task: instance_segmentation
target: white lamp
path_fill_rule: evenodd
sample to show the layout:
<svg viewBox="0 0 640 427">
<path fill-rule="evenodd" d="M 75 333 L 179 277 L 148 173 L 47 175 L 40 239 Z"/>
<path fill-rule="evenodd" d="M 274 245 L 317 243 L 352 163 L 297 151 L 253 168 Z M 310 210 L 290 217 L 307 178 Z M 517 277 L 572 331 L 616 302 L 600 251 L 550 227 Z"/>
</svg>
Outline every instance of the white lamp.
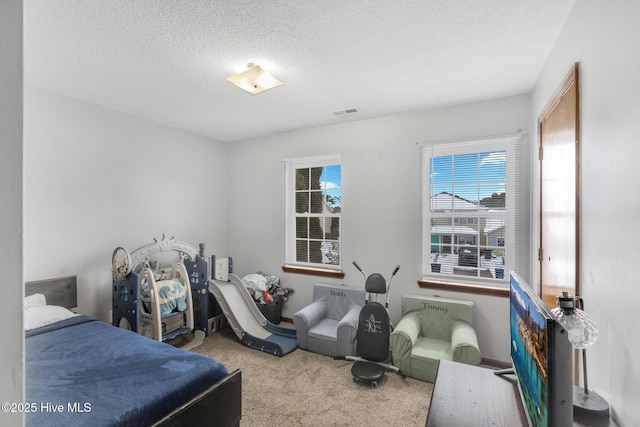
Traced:
<svg viewBox="0 0 640 427">
<path fill-rule="evenodd" d="M 559 306 L 552 309 L 551 311 L 558 321 L 568 332 L 568 338 L 574 348 L 582 350 L 584 388 L 574 385 L 573 394 L 574 418 L 609 418 L 609 406 L 606 400 L 588 388 L 587 377 L 586 349 L 596 342 L 598 334 L 597 326 L 590 316 L 584 310 L 583 298 L 570 296 L 564 291 L 562 296 L 557 297 Z M 580 308 L 576 308 L 575 301 L 579 301 Z"/>
<path fill-rule="evenodd" d="M 253 95 L 255 95 L 272 88 L 282 85 L 282 82 L 277 79 L 263 69 L 258 64 L 249 63 L 246 70 L 233 76 L 227 78 L 225 79 L 238 87 Z"/>
</svg>

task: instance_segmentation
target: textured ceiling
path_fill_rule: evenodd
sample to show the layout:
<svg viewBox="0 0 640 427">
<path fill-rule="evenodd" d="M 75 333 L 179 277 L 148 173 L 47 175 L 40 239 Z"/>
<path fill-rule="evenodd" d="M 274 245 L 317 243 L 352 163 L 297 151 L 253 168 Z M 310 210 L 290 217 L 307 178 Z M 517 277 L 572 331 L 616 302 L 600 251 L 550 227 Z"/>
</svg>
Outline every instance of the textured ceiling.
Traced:
<svg viewBox="0 0 640 427">
<path fill-rule="evenodd" d="M 576 0 L 407 0 L 383 1 L 275 0 L 263 1 L 229 0 L 24 0 L 25 82 L 60 93 L 227 142 L 238 141 L 302 128 L 377 117 L 412 110 L 445 106 L 526 93 L 530 91 Z M 258 63 L 285 83 L 281 86 L 253 97 L 224 80 L 241 70 L 250 62 Z M 335 116 L 334 111 L 356 107 L 360 112 Z"/>
</svg>

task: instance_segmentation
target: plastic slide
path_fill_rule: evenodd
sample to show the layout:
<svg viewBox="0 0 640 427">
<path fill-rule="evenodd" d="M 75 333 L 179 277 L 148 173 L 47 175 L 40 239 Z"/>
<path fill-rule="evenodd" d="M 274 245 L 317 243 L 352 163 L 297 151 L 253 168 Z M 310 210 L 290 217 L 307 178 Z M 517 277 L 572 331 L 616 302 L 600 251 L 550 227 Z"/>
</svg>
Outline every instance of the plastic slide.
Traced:
<svg viewBox="0 0 640 427">
<path fill-rule="evenodd" d="M 230 273 L 228 282 L 213 280 L 209 280 L 209 291 L 214 295 L 231 327 L 242 343 L 254 349 L 281 356 L 291 352 L 297 348 L 296 329 L 280 327 L 271 323 L 263 316 L 239 277 Z"/>
</svg>

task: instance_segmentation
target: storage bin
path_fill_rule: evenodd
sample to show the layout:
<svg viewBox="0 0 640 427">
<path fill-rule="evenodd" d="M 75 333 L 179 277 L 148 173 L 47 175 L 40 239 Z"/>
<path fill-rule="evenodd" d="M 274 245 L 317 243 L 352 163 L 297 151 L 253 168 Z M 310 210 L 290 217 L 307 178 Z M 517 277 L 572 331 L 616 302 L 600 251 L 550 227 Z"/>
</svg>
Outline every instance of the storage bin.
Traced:
<svg viewBox="0 0 640 427">
<path fill-rule="evenodd" d="M 282 299 L 278 299 L 274 301 L 267 303 L 257 303 L 258 308 L 266 319 L 270 322 L 274 324 L 279 324 L 281 320 L 281 317 L 283 305 Z"/>
</svg>

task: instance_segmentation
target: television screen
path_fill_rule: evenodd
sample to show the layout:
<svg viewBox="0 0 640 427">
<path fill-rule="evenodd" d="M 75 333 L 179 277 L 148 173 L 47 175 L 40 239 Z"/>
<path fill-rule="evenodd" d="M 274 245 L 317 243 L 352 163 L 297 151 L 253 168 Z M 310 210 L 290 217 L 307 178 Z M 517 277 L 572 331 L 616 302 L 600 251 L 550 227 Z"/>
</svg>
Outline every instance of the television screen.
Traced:
<svg viewBox="0 0 640 427">
<path fill-rule="evenodd" d="M 513 366 L 518 382 L 521 398 L 531 426 L 538 427 L 546 427 L 571 425 L 573 421 L 572 392 L 572 373 L 571 348 L 566 332 L 555 319 L 548 308 L 523 279 L 512 271 L 510 277 L 510 322 L 511 356 Z"/>
</svg>

